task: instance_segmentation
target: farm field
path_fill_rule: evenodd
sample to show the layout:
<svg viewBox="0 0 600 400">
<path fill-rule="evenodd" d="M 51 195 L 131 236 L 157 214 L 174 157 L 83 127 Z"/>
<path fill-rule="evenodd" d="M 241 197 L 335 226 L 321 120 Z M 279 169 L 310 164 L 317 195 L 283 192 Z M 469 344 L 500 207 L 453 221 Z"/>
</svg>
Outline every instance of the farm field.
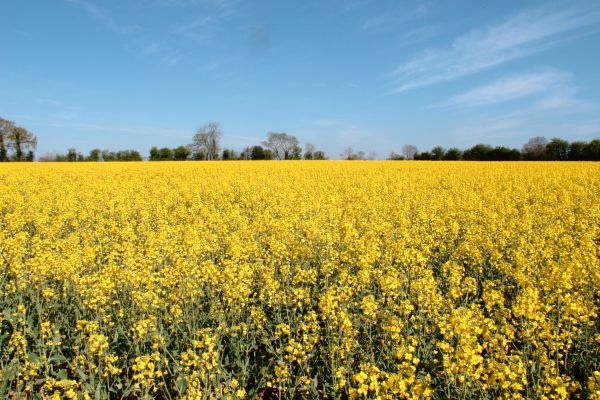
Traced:
<svg viewBox="0 0 600 400">
<path fill-rule="evenodd" d="M 535 399 L 600 398 L 600 163 L 529 163 L 313 161 L 257 162 L 71 163 L 0 164 L 0 392 L 0 398 L 85 399 L 122 398 L 255 399 L 348 398 L 411 399 L 531 398 Z"/>
</svg>

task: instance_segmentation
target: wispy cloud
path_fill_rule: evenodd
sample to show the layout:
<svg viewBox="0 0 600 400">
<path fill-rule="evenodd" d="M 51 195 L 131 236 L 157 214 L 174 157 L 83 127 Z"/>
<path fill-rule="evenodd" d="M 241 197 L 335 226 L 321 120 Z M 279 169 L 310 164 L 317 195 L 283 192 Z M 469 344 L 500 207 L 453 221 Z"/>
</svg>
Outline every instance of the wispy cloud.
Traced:
<svg viewBox="0 0 600 400">
<path fill-rule="evenodd" d="M 198 7 L 198 6 L 215 8 L 214 7 L 220 8 L 226 10 L 233 10 L 239 4 L 241 0 L 155 0 L 155 3 L 166 6 L 193 7 Z"/>
<path fill-rule="evenodd" d="M 196 39 L 206 38 L 209 33 L 209 29 L 212 24 L 216 23 L 216 19 L 214 17 L 207 15 L 202 15 L 195 18 L 189 22 L 181 25 L 175 28 L 173 32 L 174 34 Z"/>
<path fill-rule="evenodd" d="M 565 132 L 565 137 L 570 137 L 576 140 L 580 140 L 584 139 L 588 140 L 592 139 L 596 139 L 600 137 L 600 119 L 597 119 L 584 122 L 580 122 L 568 124 L 564 124 L 560 126 L 561 130 Z"/>
<path fill-rule="evenodd" d="M 172 66 L 178 65 L 181 61 L 185 59 L 188 55 L 184 53 L 177 50 L 171 50 L 170 52 L 166 53 L 161 57 L 161 61 L 167 65 Z"/>
<path fill-rule="evenodd" d="M 341 11 L 344 12 L 350 12 L 355 10 L 360 9 L 372 3 L 373 0 L 346 0 L 342 2 L 341 3 Z"/>
<path fill-rule="evenodd" d="M 426 40 L 430 39 L 439 33 L 440 29 L 440 25 L 427 25 L 412 29 L 407 31 L 401 34 L 398 39 L 396 43 L 399 46 L 406 46 L 422 42 Z"/>
<path fill-rule="evenodd" d="M 540 110 L 568 110 L 585 113 L 590 112 L 594 113 L 597 112 L 597 105 L 592 102 L 586 100 L 582 100 L 575 97 L 578 91 L 577 88 L 570 86 L 565 86 L 545 95 L 537 100 L 534 104 L 535 109 Z"/>
<path fill-rule="evenodd" d="M 407 10 L 405 6 L 403 6 L 393 10 L 388 10 L 380 14 L 367 18 L 362 24 L 362 28 L 367 30 L 379 28 L 391 25 L 392 24 L 396 25 L 403 22 L 425 15 L 430 10 L 430 5 L 426 3 L 416 5 L 414 8 Z"/>
<path fill-rule="evenodd" d="M 150 43 L 143 44 L 140 49 L 138 53 L 139 56 L 144 57 L 154 55 L 160 52 L 162 48 L 162 46 L 157 42 L 148 42 Z"/>
<path fill-rule="evenodd" d="M 566 86 L 572 75 L 556 70 L 546 70 L 540 72 L 523 74 L 497 80 L 493 82 L 453 97 L 442 103 L 437 105 L 443 107 L 467 107 L 480 106 L 509 101 L 543 93 L 551 93 L 558 89 L 568 90 L 572 93 L 571 88 Z"/>
<path fill-rule="evenodd" d="M 68 127 L 88 131 L 95 131 L 107 134 L 118 134 L 140 136 L 151 136 L 171 138 L 180 138 L 178 139 L 188 138 L 190 135 L 189 131 L 180 129 L 168 129 L 153 127 L 129 127 L 104 124 L 81 122 L 75 122 L 67 124 L 59 122 L 50 125 L 55 126 Z"/>
<path fill-rule="evenodd" d="M 50 98 L 38 98 L 37 100 L 36 98 L 36 103 L 43 106 L 58 107 L 63 105 L 62 101 Z"/>
<path fill-rule="evenodd" d="M 547 108 L 543 108 L 537 103 L 507 112 L 471 113 L 471 118 L 461 118 L 457 125 L 448 129 L 455 140 L 465 145 L 471 145 L 477 143 L 512 142 L 516 145 L 524 143 L 528 137 L 539 136 L 557 136 L 579 140 L 586 140 L 596 138 L 600 132 L 600 121 L 597 117 L 599 109 L 597 105 L 572 99 L 566 107 L 558 104 L 556 109 L 549 113 Z M 575 107 L 570 106 L 572 101 Z"/>
<path fill-rule="evenodd" d="M 492 142 L 505 139 L 520 137 L 526 137 L 528 134 L 528 127 L 527 118 L 520 112 L 491 117 L 487 116 L 468 121 L 464 121 L 453 130 L 457 133 L 453 137 L 460 142 L 466 144 L 470 144 L 486 142 Z"/>
<path fill-rule="evenodd" d="M 107 10 L 88 0 L 66 0 L 70 3 L 82 7 L 88 15 L 97 20 L 110 30 L 116 33 L 124 35 L 138 32 L 141 28 L 137 25 L 125 25 L 118 22 L 113 17 Z"/>
<path fill-rule="evenodd" d="M 584 6 L 555 7 L 544 7 L 525 10 L 507 19 L 503 22 L 486 28 L 473 30 L 455 39 L 448 49 L 429 49 L 416 55 L 398 67 L 390 74 L 394 87 L 391 94 L 450 80 L 469 75 L 534 53 L 555 45 L 575 35 L 588 33 L 593 25 L 600 23 L 600 3 L 591 3 Z"/>
</svg>

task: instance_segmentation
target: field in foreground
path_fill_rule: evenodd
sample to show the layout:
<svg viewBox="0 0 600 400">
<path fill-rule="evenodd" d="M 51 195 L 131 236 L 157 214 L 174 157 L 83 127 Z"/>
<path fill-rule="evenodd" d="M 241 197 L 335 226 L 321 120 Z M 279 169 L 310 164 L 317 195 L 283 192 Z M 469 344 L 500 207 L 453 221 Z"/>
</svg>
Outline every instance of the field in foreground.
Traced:
<svg viewBox="0 0 600 400">
<path fill-rule="evenodd" d="M 85 398 L 331 398 L 600 398 L 600 163 L 326 162 L 107 163 L 0 165 L 0 385 L 0 398 Z"/>
</svg>

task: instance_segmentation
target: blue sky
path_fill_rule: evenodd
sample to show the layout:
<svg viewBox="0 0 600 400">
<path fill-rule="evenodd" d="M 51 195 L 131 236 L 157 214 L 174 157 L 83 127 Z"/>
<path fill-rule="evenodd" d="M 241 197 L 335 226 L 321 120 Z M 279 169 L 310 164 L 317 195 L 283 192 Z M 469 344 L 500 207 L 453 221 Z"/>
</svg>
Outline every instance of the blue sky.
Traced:
<svg viewBox="0 0 600 400">
<path fill-rule="evenodd" d="M 423 151 L 437 145 L 465 148 L 478 143 L 519 147 L 531 136 L 561 137 L 570 140 L 588 140 L 600 137 L 600 1 L 495 1 L 259 0 L 233 0 L 7 0 L 2 2 L 3 28 L 0 37 L 0 115 L 26 127 L 38 136 L 38 155 L 74 147 L 85 153 L 94 147 L 116 149 L 135 148 L 146 154 L 152 145 L 173 147 L 189 143 L 197 128 L 210 121 L 220 122 L 224 134 L 222 145 L 236 149 L 260 143 L 270 130 L 296 135 L 302 143 L 311 142 L 335 159 L 348 146 L 385 158 L 390 151 L 400 151 L 404 144 L 413 144 Z"/>
</svg>

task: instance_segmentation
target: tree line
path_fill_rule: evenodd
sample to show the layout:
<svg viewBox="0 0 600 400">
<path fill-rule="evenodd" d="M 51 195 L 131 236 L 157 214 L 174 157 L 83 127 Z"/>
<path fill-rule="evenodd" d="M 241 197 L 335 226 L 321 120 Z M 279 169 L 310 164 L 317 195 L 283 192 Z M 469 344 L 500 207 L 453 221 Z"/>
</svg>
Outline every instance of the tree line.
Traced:
<svg viewBox="0 0 600 400">
<path fill-rule="evenodd" d="M 171 148 L 154 146 L 149 150 L 148 161 L 221 160 L 322 160 L 329 159 L 322 150 L 317 150 L 315 145 L 308 143 L 302 148 L 299 141 L 295 136 L 285 133 L 269 132 L 267 138 L 259 145 L 247 146 L 241 151 L 221 147 L 221 139 L 223 135 L 219 124 L 213 121 L 199 128 L 189 144 Z M 144 158 L 137 150 L 128 150 L 114 151 L 94 149 L 86 156 L 79 152 L 75 148 L 71 148 L 64 154 L 47 154 L 39 158 L 39 161 L 72 162 L 97 161 L 140 161 Z"/>
<path fill-rule="evenodd" d="M 193 137 L 191 143 L 173 148 L 153 146 L 149 151 L 148 161 L 206 160 L 328 160 L 326 153 L 316 149 L 315 145 L 307 142 L 303 149 L 295 136 L 280 132 L 269 132 L 266 139 L 259 144 L 246 147 L 240 151 L 221 147 L 222 130 L 217 122 L 211 122 L 199 128 Z M 485 161 L 516 161 L 520 160 L 549 161 L 600 161 L 600 139 L 594 139 L 589 142 L 579 141 L 570 142 L 559 138 L 548 139 L 538 136 L 530 139 L 519 149 L 483 144 L 478 144 L 464 150 L 454 147 L 446 149 L 440 146 L 433 147 L 430 151 L 419 152 L 415 145 L 405 145 L 400 153 L 391 152 L 387 160 L 462 160 Z M 34 161 L 34 153 L 37 143 L 37 137 L 23 127 L 18 126 L 13 122 L 0 117 L 0 161 Z M 142 161 L 144 158 L 138 150 L 122 150 L 116 151 L 93 149 L 86 156 L 71 147 L 66 154 L 47 154 L 39 157 L 39 161 L 78 162 L 119 161 Z M 353 148 L 349 147 L 340 155 L 343 160 L 368 160 L 375 159 L 375 153 L 367 154 L 363 151 L 354 152 Z"/>
<path fill-rule="evenodd" d="M 310 143 L 306 143 L 304 148 L 300 147 L 299 140 L 294 136 L 278 132 L 269 132 L 266 140 L 259 145 L 247 146 L 241 151 L 225 148 L 221 149 L 220 140 L 223 134 L 218 123 L 211 122 L 198 129 L 192 140 L 192 144 L 182 145 L 172 149 L 167 147 L 160 148 L 154 147 L 150 148 L 149 161 L 187 160 L 298 160 L 302 159 L 309 160 L 327 160 L 326 154 Z"/>
<path fill-rule="evenodd" d="M 500 146 L 493 147 L 487 144 L 477 144 L 465 150 L 461 150 L 455 147 L 445 149 L 439 145 L 429 151 L 419 152 L 415 145 L 405 145 L 402 150 L 402 154 L 393 152 L 389 154 L 388 160 L 403 160 L 407 159 L 422 160 L 457 160 L 480 161 L 517 161 L 521 160 L 536 161 L 600 161 L 600 139 L 595 139 L 589 142 L 579 141 L 570 142 L 559 138 L 552 138 L 549 142 L 545 137 L 538 136 L 530 139 L 523 146 L 521 150 Z"/>
<path fill-rule="evenodd" d="M 136 150 L 121 150 L 117 151 L 103 150 L 97 148 L 90 150 L 89 154 L 85 156 L 74 148 L 69 148 L 66 154 L 49 154 L 43 155 L 37 159 L 42 162 L 88 162 L 111 161 L 142 161 L 143 158 L 140 152 Z"/>
</svg>

